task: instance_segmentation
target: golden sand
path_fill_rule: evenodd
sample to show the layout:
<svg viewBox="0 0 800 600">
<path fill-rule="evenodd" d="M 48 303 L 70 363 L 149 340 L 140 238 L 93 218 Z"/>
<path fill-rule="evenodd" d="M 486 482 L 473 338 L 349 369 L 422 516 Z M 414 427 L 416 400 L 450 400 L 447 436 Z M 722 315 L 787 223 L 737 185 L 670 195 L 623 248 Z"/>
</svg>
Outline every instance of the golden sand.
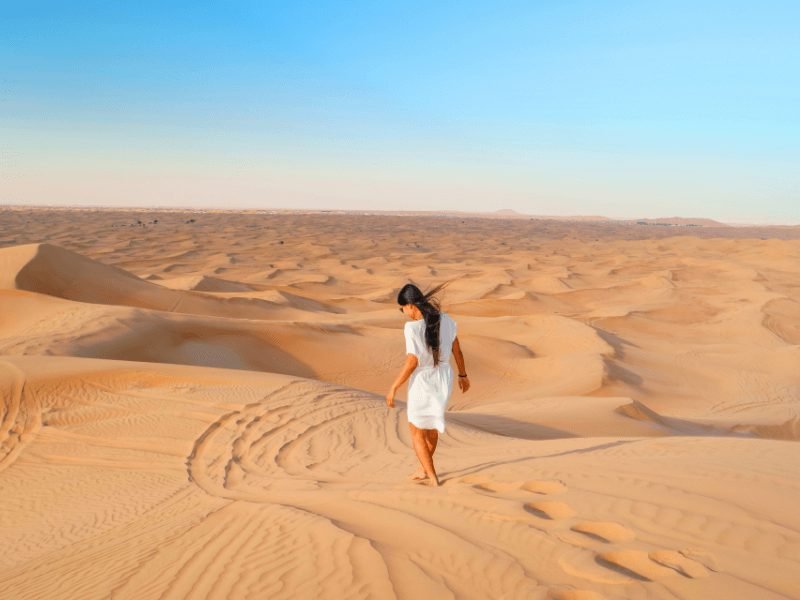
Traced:
<svg viewBox="0 0 800 600">
<path fill-rule="evenodd" d="M 382 215 L 31 209 L 0 209 L 0 531 L 0 598 L 344 598 L 757 599 L 800 597 L 800 228 L 664 227 L 610 222 Z M 410 279 L 423 287 L 449 280 L 443 306 L 456 320 L 473 387 L 466 395 L 454 391 L 436 461 L 444 485 L 437 490 L 406 479 L 415 466 L 402 403 L 390 411 L 383 397 L 403 362 L 402 320 L 394 295 Z"/>
</svg>

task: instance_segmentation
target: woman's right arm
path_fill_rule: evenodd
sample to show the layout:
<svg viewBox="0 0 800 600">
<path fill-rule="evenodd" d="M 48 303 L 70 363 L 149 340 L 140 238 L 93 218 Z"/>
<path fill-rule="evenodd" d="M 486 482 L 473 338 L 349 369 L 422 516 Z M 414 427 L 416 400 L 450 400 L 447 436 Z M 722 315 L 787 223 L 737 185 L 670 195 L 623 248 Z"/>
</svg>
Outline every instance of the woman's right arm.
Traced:
<svg viewBox="0 0 800 600">
<path fill-rule="evenodd" d="M 464 358 L 458 338 L 457 336 L 453 341 L 452 350 L 458 369 L 458 385 L 464 394 L 470 387 L 469 378 L 465 376 L 466 374 L 466 370 Z"/>
</svg>

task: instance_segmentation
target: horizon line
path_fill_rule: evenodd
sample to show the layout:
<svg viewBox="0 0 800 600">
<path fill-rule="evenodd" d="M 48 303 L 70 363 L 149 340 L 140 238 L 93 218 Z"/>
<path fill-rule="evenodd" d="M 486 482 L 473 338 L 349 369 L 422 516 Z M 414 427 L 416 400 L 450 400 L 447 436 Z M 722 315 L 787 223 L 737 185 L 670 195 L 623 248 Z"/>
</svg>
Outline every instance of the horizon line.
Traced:
<svg viewBox="0 0 800 600">
<path fill-rule="evenodd" d="M 500 209 L 493 211 L 444 210 L 407 210 L 347 208 L 339 209 L 303 207 L 298 208 L 276 207 L 225 207 L 219 206 L 197 207 L 181 205 L 123 205 L 87 204 L 6 204 L 0 203 L 0 208 L 19 209 L 58 209 L 143 211 L 198 212 L 264 212 L 350 214 L 400 216 L 458 216 L 472 218 L 486 218 L 516 220 L 527 218 L 534 220 L 554 220 L 558 221 L 581 220 L 585 222 L 617 222 L 624 223 L 668 221 L 673 220 L 696 221 L 710 221 L 712 224 L 692 226 L 707 227 L 721 226 L 734 227 L 799 227 L 800 222 L 785 223 L 731 220 L 725 221 L 710 217 L 672 215 L 655 217 L 612 217 L 596 214 L 539 214 L 525 213 L 512 209 Z M 672 226 L 690 226 L 686 223 Z"/>
</svg>

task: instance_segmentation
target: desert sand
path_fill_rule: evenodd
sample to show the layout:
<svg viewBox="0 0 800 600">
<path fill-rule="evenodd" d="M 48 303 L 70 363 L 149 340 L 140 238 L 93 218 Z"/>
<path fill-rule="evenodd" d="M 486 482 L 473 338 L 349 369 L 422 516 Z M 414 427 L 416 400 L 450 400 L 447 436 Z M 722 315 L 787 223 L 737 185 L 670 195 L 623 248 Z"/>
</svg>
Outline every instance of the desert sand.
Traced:
<svg viewBox="0 0 800 600">
<path fill-rule="evenodd" d="M 800 228 L 662 227 L 631 222 L 265 212 L 0 209 L 0 531 L 0 598 L 313 598 L 754 599 L 800 598 Z M 402 397 L 393 411 L 383 397 L 403 362 L 403 318 L 393 299 L 409 279 L 424 288 L 448 280 L 443 306 L 456 320 L 473 388 L 466 395 L 454 390 L 436 462 L 444 484 L 439 490 L 407 480 L 417 463 L 409 442 Z"/>
</svg>

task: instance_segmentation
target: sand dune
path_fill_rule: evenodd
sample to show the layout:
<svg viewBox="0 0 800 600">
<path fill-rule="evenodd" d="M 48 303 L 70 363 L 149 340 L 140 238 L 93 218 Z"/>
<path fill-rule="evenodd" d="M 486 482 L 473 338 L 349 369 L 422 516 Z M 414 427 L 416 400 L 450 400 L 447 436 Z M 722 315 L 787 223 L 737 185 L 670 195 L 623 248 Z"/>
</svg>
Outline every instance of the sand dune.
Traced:
<svg viewBox="0 0 800 600">
<path fill-rule="evenodd" d="M 56 596 L 68 586 L 74 594 L 134 596 L 199 594 L 222 597 L 287 593 L 287 584 L 300 596 L 337 595 L 347 590 L 374 597 L 384 594 L 479 597 L 542 597 L 549 591 L 590 589 L 601 596 L 697 597 L 725 592 L 764 597 L 797 594 L 796 582 L 781 580 L 800 544 L 796 511 L 781 508 L 782 495 L 795 491 L 799 464 L 775 461 L 785 451 L 781 442 L 710 438 L 512 440 L 453 424 L 440 453 L 448 484 L 440 490 L 406 484 L 399 475 L 413 467 L 401 411 L 389 411 L 379 396 L 312 380 L 231 371 L 72 358 L 16 357 L 2 361 L 3 386 L 26 415 L 16 414 L 4 445 L 13 451 L 3 459 L 4 503 L 17 516 L 6 537 L 19 551 L 3 557 L 3 587 L 8 593 Z M 744 483 L 763 491 L 747 499 L 737 492 Z M 769 509 L 776 522 L 761 522 L 757 512 Z M 654 472 L 653 461 L 670 463 L 669 471 Z"/>
<path fill-rule="evenodd" d="M 762 308 L 764 326 L 788 344 L 796 345 L 800 345 L 800 303 L 793 299 L 784 297 L 769 301 Z"/>
<path fill-rule="evenodd" d="M 340 598 L 743 599 L 800 598 L 800 520 L 795 507 L 800 487 L 800 347 L 797 334 L 800 231 L 760 229 L 643 227 L 636 224 L 424 217 L 226 213 L 158 213 L 158 224 L 140 225 L 125 211 L 0 211 L 0 482 L 4 508 L 0 516 L 7 552 L 0 554 L 1 598 Z M 445 485 L 436 490 L 405 479 L 415 466 L 401 401 L 390 411 L 382 397 L 403 360 L 402 322 L 393 301 L 398 286 L 411 278 L 424 286 L 449 280 L 442 301 L 457 321 L 474 389 L 454 395 L 436 459 Z"/>
<path fill-rule="evenodd" d="M 49 244 L 34 244 L 0 250 L 0 265 L 3 269 L 0 287 L 8 289 L 20 289 L 87 303 L 133 306 L 171 312 L 253 319 L 286 318 L 289 314 L 297 315 L 299 310 L 292 311 L 291 296 L 283 295 L 284 303 L 277 303 L 257 298 L 234 297 L 225 299 L 166 289 L 139 278 L 121 269 L 94 261 L 60 247 Z"/>
<path fill-rule="evenodd" d="M 192 290 L 210 292 L 231 292 L 236 293 L 254 291 L 255 289 L 252 285 L 210 276 L 193 276 L 192 275 L 168 280 L 158 277 L 159 285 L 175 289 Z"/>
</svg>

